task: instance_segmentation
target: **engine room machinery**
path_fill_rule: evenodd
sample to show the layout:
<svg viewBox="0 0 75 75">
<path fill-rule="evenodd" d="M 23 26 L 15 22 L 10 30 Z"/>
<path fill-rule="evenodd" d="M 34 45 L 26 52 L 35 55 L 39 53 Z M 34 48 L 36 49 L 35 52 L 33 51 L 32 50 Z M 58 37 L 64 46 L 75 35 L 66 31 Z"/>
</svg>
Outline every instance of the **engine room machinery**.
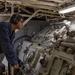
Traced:
<svg viewBox="0 0 75 75">
<path fill-rule="evenodd" d="M 52 25 L 51 27 L 51 25 L 45 28 L 36 35 L 31 39 L 29 37 L 25 36 L 21 37 L 16 40 L 15 41 L 14 43 L 15 49 L 17 53 L 17 55 L 20 61 L 20 71 L 16 74 L 19 75 L 72 75 L 72 72 L 74 65 L 75 62 L 74 62 L 75 42 L 75 31 L 71 31 L 70 33 L 69 28 L 70 27 L 66 28 L 68 27 L 66 26 L 62 24 L 63 25 Z"/>
<path fill-rule="evenodd" d="M 24 18 L 24 20 L 25 20 L 23 25 L 25 26 L 25 25 L 27 26 L 22 29 L 24 30 L 21 30 L 22 34 L 20 32 L 19 34 L 21 35 L 16 34 L 18 38 L 19 35 L 19 38 L 15 39 L 13 43 L 14 43 L 14 48 L 16 51 L 19 62 L 19 68 L 18 72 L 17 70 L 15 75 L 72 75 L 72 72 L 75 65 L 75 30 L 73 25 L 68 26 L 60 22 L 65 19 L 66 19 L 70 20 L 71 18 L 72 23 L 73 21 L 75 26 L 75 13 L 73 11 L 65 14 L 60 14 L 59 11 L 64 9 L 69 8 L 73 6 L 75 6 L 75 0 L 0 0 L 0 21 L 7 21 L 13 13 L 21 14 Z M 1 64 L 0 65 L 0 75 L 7 75 L 7 67 L 5 65 Z M 0 63 L 3 60 L 4 56 L 5 55 L 0 55 Z M 26 35 L 27 36 L 22 36 L 22 35 Z M 32 22 L 30 21 L 33 20 Z M 39 32 L 38 34 L 36 33 Z M 64 22 L 66 22 L 65 20 Z M 13 73 L 12 75 L 14 75 Z M 44 21 L 46 22 L 43 22 Z M 56 23 L 58 24 L 55 24 Z M 45 27 L 46 26 L 48 27 Z M 30 36 L 32 37 L 29 37 Z"/>
</svg>

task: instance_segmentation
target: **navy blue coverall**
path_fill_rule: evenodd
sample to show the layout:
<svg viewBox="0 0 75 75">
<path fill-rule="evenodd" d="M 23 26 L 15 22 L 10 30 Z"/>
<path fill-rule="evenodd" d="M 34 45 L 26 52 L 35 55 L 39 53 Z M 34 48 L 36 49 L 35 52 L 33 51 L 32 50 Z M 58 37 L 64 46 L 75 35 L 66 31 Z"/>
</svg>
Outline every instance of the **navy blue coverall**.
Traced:
<svg viewBox="0 0 75 75">
<path fill-rule="evenodd" d="M 13 65 L 17 65 L 18 63 L 16 55 L 16 51 L 14 49 L 14 44 L 13 46 L 12 42 L 15 36 L 15 31 L 12 31 L 11 28 L 11 23 L 9 22 L 1 22 L 0 25 L 0 53 L 2 53 L 2 51 L 5 55 L 10 65 L 11 63 L 12 67 Z"/>
</svg>

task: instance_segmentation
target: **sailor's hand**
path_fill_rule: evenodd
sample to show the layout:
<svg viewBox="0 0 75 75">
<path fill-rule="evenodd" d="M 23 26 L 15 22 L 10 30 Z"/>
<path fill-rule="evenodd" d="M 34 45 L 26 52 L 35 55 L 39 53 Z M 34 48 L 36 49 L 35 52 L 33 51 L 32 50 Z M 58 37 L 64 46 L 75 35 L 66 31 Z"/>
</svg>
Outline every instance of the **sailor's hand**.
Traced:
<svg viewBox="0 0 75 75">
<path fill-rule="evenodd" d="M 18 63 L 17 65 L 11 66 L 15 69 L 18 69 L 19 67 Z"/>
</svg>

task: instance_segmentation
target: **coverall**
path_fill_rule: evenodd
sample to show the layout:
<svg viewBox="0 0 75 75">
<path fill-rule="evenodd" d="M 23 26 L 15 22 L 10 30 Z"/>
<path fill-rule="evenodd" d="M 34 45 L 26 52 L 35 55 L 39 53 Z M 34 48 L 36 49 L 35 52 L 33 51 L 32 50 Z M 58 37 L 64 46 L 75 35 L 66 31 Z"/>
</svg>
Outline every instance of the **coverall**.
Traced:
<svg viewBox="0 0 75 75">
<path fill-rule="evenodd" d="M 11 63 L 11 66 L 17 65 L 18 63 L 18 61 L 16 55 L 16 51 L 14 49 L 14 44 L 13 46 L 12 42 L 15 36 L 15 31 L 12 31 L 11 24 L 10 22 L 1 22 L 0 25 L 0 53 L 2 53 L 3 52 L 7 59 L 9 63 L 10 65 Z"/>
</svg>

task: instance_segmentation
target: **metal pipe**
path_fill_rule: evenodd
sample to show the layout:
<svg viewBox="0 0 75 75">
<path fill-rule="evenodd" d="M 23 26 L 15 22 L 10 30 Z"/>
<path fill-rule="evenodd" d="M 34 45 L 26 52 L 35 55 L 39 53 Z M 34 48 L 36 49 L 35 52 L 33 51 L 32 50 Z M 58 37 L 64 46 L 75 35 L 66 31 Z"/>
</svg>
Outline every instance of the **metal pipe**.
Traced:
<svg viewBox="0 0 75 75">
<path fill-rule="evenodd" d="M 74 39 L 70 37 L 71 38 L 66 38 L 68 39 L 63 40 L 64 42 L 75 43 L 75 39 Z"/>
<path fill-rule="evenodd" d="M 30 14 L 33 14 L 31 12 L 27 10 L 22 7 L 18 6 L 19 8 L 26 12 Z"/>
<path fill-rule="evenodd" d="M 57 5 L 57 3 L 48 2 L 38 1 L 27 1 L 29 0 L 23 2 L 30 4 L 37 5 L 39 4 L 40 5 L 44 5 L 47 6 L 45 5 L 50 6 L 56 7 Z"/>
<path fill-rule="evenodd" d="M 34 12 L 28 19 L 24 21 L 23 26 L 30 20 L 39 12 L 46 12 L 42 10 L 38 10 Z"/>
<path fill-rule="evenodd" d="M 75 48 L 75 44 L 74 43 L 62 42 L 61 41 L 61 45 L 68 47 Z"/>
<path fill-rule="evenodd" d="M 28 19 L 24 21 L 23 26 L 27 23 L 29 22 L 27 21 L 29 21 L 40 11 L 42 10 L 38 10 L 34 12 Z"/>
<path fill-rule="evenodd" d="M 14 3 L 12 4 L 17 4 L 21 5 L 21 2 L 19 1 L 8 1 L 8 0 L 5 2 L 7 2 L 11 4 Z M 4 2 L 5 0 L 0 0 L 0 1 Z"/>
<path fill-rule="evenodd" d="M 14 12 L 14 4 L 12 2 L 11 9 L 11 16 Z"/>
<path fill-rule="evenodd" d="M 37 6 L 29 4 L 24 4 L 24 3 L 21 5 L 28 7 L 37 8 L 41 9 L 45 9 L 48 10 L 46 9 L 51 10 L 56 10 L 56 8 L 48 6 L 36 5 Z"/>
<path fill-rule="evenodd" d="M 6 16 L 11 16 L 11 13 L 7 14 L 0 14 L 0 16 L 3 16 L 1 17 Z M 25 17 L 27 17 L 31 16 L 31 15 L 19 14 Z"/>
<path fill-rule="evenodd" d="M 11 75 L 14 75 L 14 69 L 15 68 L 11 67 Z"/>
<path fill-rule="evenodd" d="M 6 0 L 5 1 L 5 13 L 7 10 L 7 5 Z"/>
<path fill-rule="evenodd" d="M 55 16 L 57 15 L 53 16 L 50 14 L 51 15 L 47 14 L 39 13 L 33 17 L 42 16 L 46 16 L 55 17 L 59 17 L 60 19 L 60 16 Z M 0 16 L 11 16 L 11 13 L 6 13 L 8 14 L 0 14 Z M 19 14 L 25 17 L 28 17 L 32 15 L 23 14 Z"/>
<path fill-rule="evenodd" d="M 9 62 L 8 65 L 8 75 L 11 75 L 11 70 Z"/>
</svg>

